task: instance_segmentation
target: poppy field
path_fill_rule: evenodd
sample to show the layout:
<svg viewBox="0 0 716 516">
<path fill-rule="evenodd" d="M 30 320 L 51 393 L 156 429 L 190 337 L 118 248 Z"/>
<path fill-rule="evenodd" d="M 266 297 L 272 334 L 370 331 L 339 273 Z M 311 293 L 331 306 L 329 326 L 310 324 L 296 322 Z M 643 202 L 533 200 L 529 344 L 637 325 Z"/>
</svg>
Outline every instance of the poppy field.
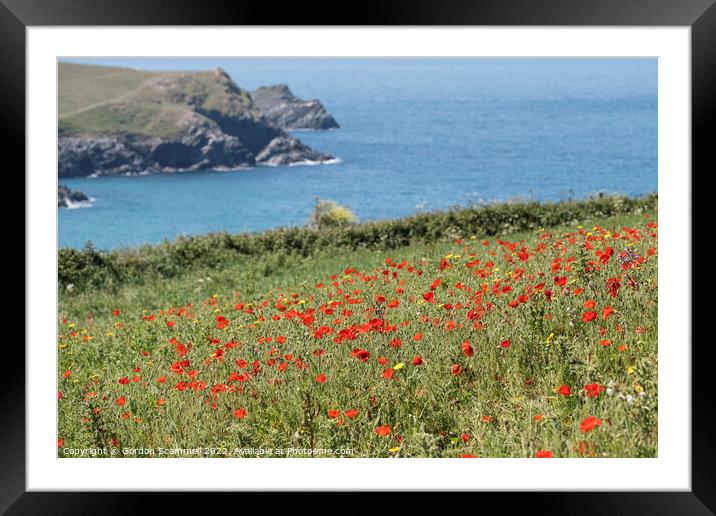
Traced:
<svg viewBox="0 0 716 516">
<path fill-rule="evenodd" d="M 62 457 L 90 456 L 137 457 L 263 457 L 655 457 L 657 452 L 657 288 L 658 226 L 655 212 L 617 216 L 499 236 L 452 235 L 449 240 L 382 251 L 369 250 L 333 253 L 283 265 L 275 275 L 255 275 L 251 263 L 223 271 L 198 271 L 187 276 L 112 293 L 96 291 L 61 300 L 58 327 L 58 455 Z"/>
</svg>

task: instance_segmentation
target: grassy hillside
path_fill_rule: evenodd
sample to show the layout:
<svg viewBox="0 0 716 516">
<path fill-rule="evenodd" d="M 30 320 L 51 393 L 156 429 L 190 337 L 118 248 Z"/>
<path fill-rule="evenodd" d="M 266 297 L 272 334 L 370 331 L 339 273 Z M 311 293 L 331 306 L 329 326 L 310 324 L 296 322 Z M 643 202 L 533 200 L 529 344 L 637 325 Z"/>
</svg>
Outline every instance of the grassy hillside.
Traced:
<svg viewBox="0 0 716 516">
<path fill-rule="evenodd" d="M 459 227 L 459 216 L 452 216 L 453 227 L 440 238 L 395 240 L 394 247 L 318 247 L 309 253 L 266 251 L 249 254 L 213 254 L 193 248 L 196 265 L 168 278 L 146 273 L 143 280 L 61 292 L 59 316 L 59 455 L 68 447 L 107 447 L 126 457 L 125 447 L 154 449 L 150 456 L 161 456 L 160 449 L 201 447 L 201 456 L 244 456 L 240 448 L 272 449 L 277 456 L 307 456 L 307 448 L 332 449 L 328 456 L 533 457 L 654 457 L 657 451 L 657 247 L 656 204 L 654 199 L 609 215 L 582 207 L 582 217 L 562 225 L 518 229 L 520 210 L 510 212 L 515 223 L 488 237 L 478 225 Z"/>
<path fill-rule="evenodd" d="M 180 134 L 188 128 L 202 125 L 209 126 L 217 125 L 206 113 L 214 112 L 232 116 L 248 115 L 259 116 L 248 93 L 238 87 L 220 70 L 201 72 L 152 72 L 112 67 L 85 65 L 60 62 L 58 66 L 59 89 L 58 98 L 59 133 L 63 136 L 84 135 L 125 134 L 159 137 L 172 137 Z"/>
</svg>

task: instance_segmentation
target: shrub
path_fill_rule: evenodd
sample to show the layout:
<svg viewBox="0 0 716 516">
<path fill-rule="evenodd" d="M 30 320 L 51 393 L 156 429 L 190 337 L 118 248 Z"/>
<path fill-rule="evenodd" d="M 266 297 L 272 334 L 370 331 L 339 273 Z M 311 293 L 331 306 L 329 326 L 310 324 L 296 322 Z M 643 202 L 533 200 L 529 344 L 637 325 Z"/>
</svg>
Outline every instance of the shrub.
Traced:
<svg viewBox="0 0 716 516">
<path fill-rule="evenodd" d="M 316 229 L 333 228 L 342 228 L 358 223 L 357 218 L 348 207 L 342 206 L 331 200 L 321 200 L 317 198 L 314 210 L 311 214 L 309 221 L 309 227 Z"/>
</svg>

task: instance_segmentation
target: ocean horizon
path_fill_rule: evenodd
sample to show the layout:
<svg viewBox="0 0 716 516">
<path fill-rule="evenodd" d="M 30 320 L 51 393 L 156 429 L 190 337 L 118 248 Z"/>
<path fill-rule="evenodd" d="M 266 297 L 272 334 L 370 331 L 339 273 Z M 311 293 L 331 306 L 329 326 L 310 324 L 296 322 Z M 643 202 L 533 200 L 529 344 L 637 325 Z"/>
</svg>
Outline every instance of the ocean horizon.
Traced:
<svg viewBox="0 0 716 516">
<path fill-rule="evenodd" d="M 252 90 L 260 86 L 285 83 L 300 99 L 319 99 L 342 127 L 326 131 L 296 131 L 291 133 L 314 149 L 336 157 L 331 163 L 271 167 L 263 166 L 233 171 L 209 171 L 89 178 L 61 178 L 60 183 L 84 192 L 92 201 L 74 209 L 59 208 L 58 233 L 60 247 L 82 248 L 88 240 L 97 248 L 109 250 L 218 231 L 245 232 L 306 225 L 317 197 L 349 206 L 361 221 L 397 218 L 424 211 L 520 198 L 553 201 L 602 193 L 636 196 L 657 192 L 657 59 L 299 59 L 161 59 L 72 59 L 77 62 L 158 70 L 202 70 L 222 67 L 241 88 Z"/>
</svg>

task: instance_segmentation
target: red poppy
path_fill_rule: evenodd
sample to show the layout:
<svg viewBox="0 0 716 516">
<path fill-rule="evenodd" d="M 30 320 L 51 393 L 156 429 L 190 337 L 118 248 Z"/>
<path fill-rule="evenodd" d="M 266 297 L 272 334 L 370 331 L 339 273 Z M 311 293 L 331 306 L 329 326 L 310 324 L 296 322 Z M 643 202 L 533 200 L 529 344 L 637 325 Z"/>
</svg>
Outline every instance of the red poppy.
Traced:
<svg viewBox="0 0 716 516">
<path fill-rule="evenodd" d="M 596 427 L 602 425 L 602 421 L 594 416 L 589 416 L 583 420 L 580 425 L 580 428 L 582 432 L 586 433 L 592 430 Z"/>
<path fill-rule="evenodd" d="M 537 458 L 552 458 L 554 454 L 550 451 L 546 450 L 538 450 L 535 454 L 536 459 Z"/>
<path fill-rule="evenodd" d="M 354 348 L 351 355 L 357 358 L 363 362 L 367 362 L 368 358 L 370 357 L 370 353 L 368 351 L 357 348 Z"/>
<path fill-rule="evenodd" d="M 397 299 L 393 299 L 388 303 L 387 307 L 392 309 L 393 308 L 397 308 L 399 305 L 400 304 L 398 300 Z"/>
<path fill-rule="evenodd" d="M 327 412 L 328 417 L 332 419 L 334 419 L 340 416 L 341 413 L 340 410 L 330 409 Z"/>
<path fill-rule="evenodd" d="M 510 340 L 503 340 L 500 344 L 501 347 L 503 348 L 507 348 L 511 345 Z"/>
<path fill-rule="evenodd" d="M 391 432 L 391 428 L 387 425 L 383 425 L 376 428 L 374 430 L 375 433 L 382 437 L 384 437 L 388 436 Z"/>
<path fill-rule="evenodd" d="M 462 343 L 461 348 L 465 356 L 471 357 L 474 355 L 474 351 L 471 345 L 468 341 L 466 341 Z"/>
<path fill-rule="evenodd" d="M 319 383 L 319 384 L 323 384 L 326 382 L 326 378 L 327 379 L 325 374 L 322 373 L 315 377 L 315 381 Z"/>
<path fill-rule="evenodd" d="M 459 364 L 453 364 L 451 367 L 451 371 L 452 375 L 457 376 L 461 374 L 462 370 Z"/>
<path fill-rule="evenodd" d="M 571 394 L 571 390 L 569 386 L 565 384 L 561 385 L 558 390 L 559 394 L 563 395 L 564 396 L 568 396 Z"/>
<path fill-rule="evenodd" d="M 247 413 L 246 409 L 245 408 L 241 408 L 235 411 L 234 410 L 233 416 L 238 419 L 242 419 L 246 417 Z"/>
<path fill-rule="evenodd" d="M 58 448 L 60 448 L 62 447 L 64 443 L 64 439 L 62 438 L 58 438 Z"/>
<path fill-rule="evenodd" d="M 392 368 L 388 368 L 386 369 L 385 369 L 382 376 L 386 379 L 390 379 L 393 378 L 394 374 L 394 370 Z"/>
<path fill-rule="evenodd" d="M 418 355 L 417 355 L 413 358 L 412 363 L 415 367 L 416 366 L 423 364 L 423 359 Z"/>
<path fill-rule="evenodd" d="M 114 309 L 112 312 L 112 314 L 115 318 L 116 317 L 120 315 L 120 311 L 118 309 Z"/>
<path fill-rule="evenodd" d="M 359 412 L 357 409 L 348 409 L 344 414 L 347 418 L 351 419 L 355 417 Z"/>
<path fill-rule="evenodd" d="M 118 406 L 122 407 L 124 406 L 126 402 L 126 398 L 123 396 L 120 397 L 115 400 L 115 401 Z"/>
<path fill-rule="evenodd" d="M 596 312 L 593 311 L 583 312 L 582 320 L 584 323 L 588 323 L 594 320 L 597 316 Z"/>
<path fill-rule="evenodd" d="M 596 307 L 596 302 L 593 300 L 588 300 L 584 303 L 584 307 L 589 310 L 591 310 Z"/>
<path fill-rule="evenodd" d="M 599 394 L 604 390 L 604 386 L 596 383 L 584 385 L 584 389 L 587 397 L 594 398 L 598 398 Z"/>
</svg>

